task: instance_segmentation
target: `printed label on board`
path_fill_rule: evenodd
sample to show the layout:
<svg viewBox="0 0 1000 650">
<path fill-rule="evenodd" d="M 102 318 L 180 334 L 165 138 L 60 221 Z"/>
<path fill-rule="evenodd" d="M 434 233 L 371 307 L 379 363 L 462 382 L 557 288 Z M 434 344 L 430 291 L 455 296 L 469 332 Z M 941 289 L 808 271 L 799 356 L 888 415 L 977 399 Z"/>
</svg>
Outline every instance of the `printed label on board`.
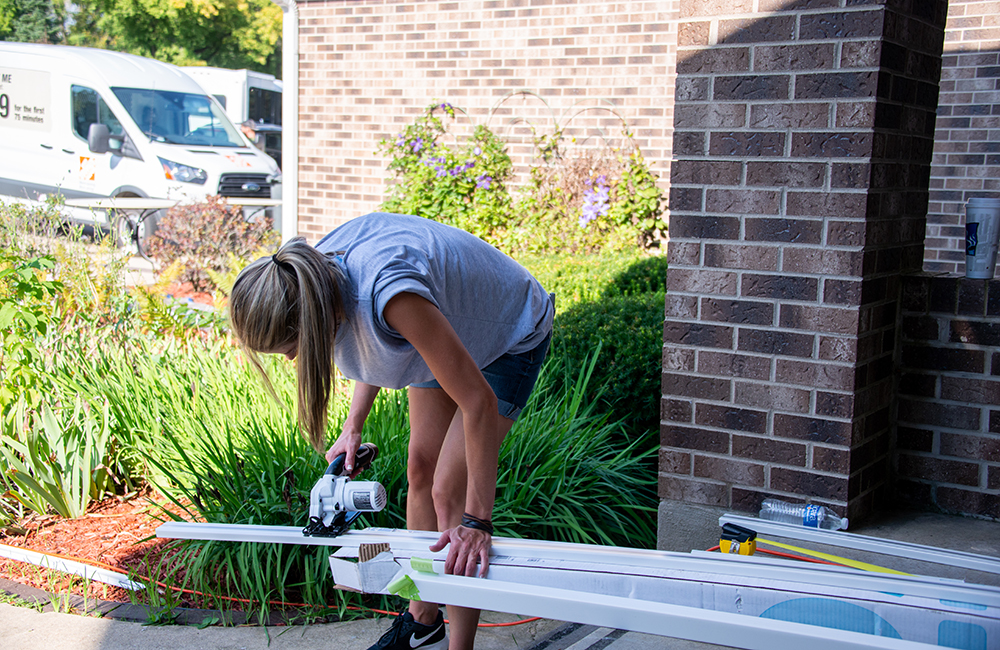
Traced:
<svg viewBox="0 0 1000 650">
<path fill-rule="evenodd" d="M 51 94 L 49 72 L 4 67 L 0 66 L 0 128 L 14 128 L 46 132 L 51 130 Z"/>
</svg>

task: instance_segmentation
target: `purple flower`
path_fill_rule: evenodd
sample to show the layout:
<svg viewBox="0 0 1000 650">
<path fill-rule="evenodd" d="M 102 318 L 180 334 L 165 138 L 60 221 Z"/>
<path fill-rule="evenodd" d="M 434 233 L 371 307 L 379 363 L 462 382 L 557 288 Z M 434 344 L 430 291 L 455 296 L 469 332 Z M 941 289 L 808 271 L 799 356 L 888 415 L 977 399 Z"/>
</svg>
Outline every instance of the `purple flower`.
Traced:
<svg viewBox="0 0 1000 650">
<path fill-rule="evenodd" d="M 492 179 L 488 174 L 482 174 L 477 179 L 476 189 L 489 189 Z"/>
<path fill-rule="evenodd" d="M 406 139 L 404 134 L 401 133 L 397 136 L 396 145 L 399 148 L 404 148 L 406 145 Z"/>
<path fill-rule="evenodd" d="M 474 155 L 478 156 L 482 154 L 482 149 L 478 146 L 476 146 L 473 151 Z"/>
<path fill-rule="evenodd" d="M 602 175 L 596 179 L 588 183 L 591 187 L 584 192 L 584 199 L 581 215 L 579 221 L 580 226 L 583 227 L 600 216 L 607 216 L 609 208 L 609 188 L 606 183 L 606 177 Z"/>
<path fill-rule="evenodd" d="M 418 152 L 422 149 L 423 145 L 423 138 L 417 138 L 411 143 L 411 147 L 414 152 Z"/>
</svg>

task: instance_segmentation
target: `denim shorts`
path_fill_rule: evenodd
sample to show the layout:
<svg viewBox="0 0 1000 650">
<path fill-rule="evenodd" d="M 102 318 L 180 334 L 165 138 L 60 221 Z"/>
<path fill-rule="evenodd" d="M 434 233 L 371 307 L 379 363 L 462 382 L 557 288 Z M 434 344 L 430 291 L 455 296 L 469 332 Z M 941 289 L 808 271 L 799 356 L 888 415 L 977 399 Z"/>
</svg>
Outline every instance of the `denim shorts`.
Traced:
<svg viewBox="0 0 1000 650">
<path fill-rule="evenodd" d="M 497 397 L 499 414 L 504 417 L 516 421 L 531 394 L 549 346 L 551 338 L 551 331 L 541 343 L 531 350 L 516 354 L 506 353 L 480 370 Z M 428 388 L 442 388 L 436 379 L 426 382 L 412 384 L 413 387 Z"/>
</svg>

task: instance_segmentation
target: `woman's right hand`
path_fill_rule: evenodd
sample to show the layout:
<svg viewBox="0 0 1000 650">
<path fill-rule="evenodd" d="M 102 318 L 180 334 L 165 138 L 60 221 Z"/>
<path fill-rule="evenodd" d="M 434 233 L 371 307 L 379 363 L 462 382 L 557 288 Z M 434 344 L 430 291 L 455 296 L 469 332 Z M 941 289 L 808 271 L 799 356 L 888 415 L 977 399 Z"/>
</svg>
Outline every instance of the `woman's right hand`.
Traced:
<svg viewBox="0 0 1000 650">
<path fill-rule="evenodd" d="M 341 434 L 325 455 L 327 462 L 332 463 L 335 458 L 341 454 L 346 454 L 344 466 L 349 473 L 352 480 L 356 474 L 354 471 L 355 457 L 357 451 L 361 444 L 362 439 L 360 430 L 349 429 L 346 425 Z"/>
<path fill-rule="evenodd" d="M 342 453 L 346 454 L 345 463 L 345 469 L 349 472 L 352 480 L 361 470 L 354 471 L 356 453 L 362 442 L 362 431 L 364 423 L 379 391 L 379 387 L 366 384 L 359 382 L 355 382 L 350 408 L 341 433 L 332 447 L 326 452 L 325 457 L 329 464 Z"/>
</svg>

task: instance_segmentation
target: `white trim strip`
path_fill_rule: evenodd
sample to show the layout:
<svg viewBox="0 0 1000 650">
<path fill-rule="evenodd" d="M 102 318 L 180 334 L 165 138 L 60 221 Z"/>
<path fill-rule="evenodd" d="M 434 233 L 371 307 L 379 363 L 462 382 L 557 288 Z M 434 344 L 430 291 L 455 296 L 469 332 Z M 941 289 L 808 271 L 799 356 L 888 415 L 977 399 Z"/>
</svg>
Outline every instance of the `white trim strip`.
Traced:
<svg viewBox="0 0 1000 650">
<path fill-rule="evenodd" d="M 829 531 L 731 514 L 724 514 L 719 519 L 719 524 L 732 523 L 753 529 L 760 535 L 769 535 L 867 551 L 998 574 L 1000 574 L 1000 559 L 969 553 L 838 531 Z"/>
<path fill-rule="evenodd" d="M 816 626 L 619 597 L 577 592 L 535 585 L 525 590 L 524 585 L 456 576 L 442 576 L 426 573 L 408 572 L 424 601 L 442 603 L 459 602 L 466 606 L 634 631 L 750 650 L 788 650 L 807 647 L 811 650 L 850 650 L 864 648 L 888 650 L 929 650 L 938 646 L 861 633 L 831 629 Z"/>
<path fill-rule="evenodd" d="M 660 577 L 678 577 L 678 572 L 698 573 L 701 581 L 713 580 L 728 584 L 740 580 L 779 580 L 804 584 L 814 591 L 817 584 L 871 591 L 886 591 L 927 598 L 940 598 L 1000 608 L 1000 588 L 926 576 L 903 576 L 871 573 L 845 567 L 833 567 L 776 560 L 764 562 L 757 558 L 714 554 L 710 557 L 680 553 L 507 538 L 494 538 L 491 553 L 493 565 L 542 567 L 557 568 L 561 565 L 573 571 Z M 343 547 L 334 553 L 337 557 L 357 557 L 357 547 L 364 543 L 389 543 L 396 559 L 415 557 L 444 561 L 447 552 L 430 553 L 428 546 L 439 538 L 439 533 L 373 528 L 348 532 L 336 538 L 304 537 L 299 528 L 268 526 L 167 522 L 157 528 L 157 537 L 332 546 Z"/>
<path fill-rule="evenodd" d="M 103 583 L 135 591 L 145 589 L 143 584 L 129 580 L 126 576 L 116 572 L 74 561 L 63 559 L 30 550 L 0 544 L 0 556 L 14 560 L 28 563 L 53 570 L 78 576 Z"/>
</svg>

